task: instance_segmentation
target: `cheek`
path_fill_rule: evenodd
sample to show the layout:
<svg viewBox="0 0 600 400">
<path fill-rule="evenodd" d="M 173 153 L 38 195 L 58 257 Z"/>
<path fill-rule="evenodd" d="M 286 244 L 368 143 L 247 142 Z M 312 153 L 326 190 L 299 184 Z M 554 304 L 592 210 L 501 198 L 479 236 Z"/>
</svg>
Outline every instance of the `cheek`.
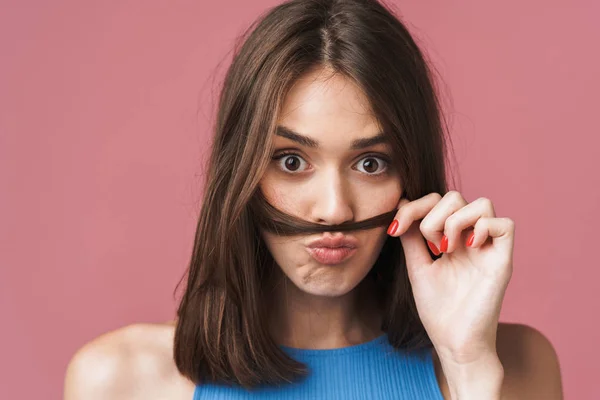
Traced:
<svg viewBox="0 0 600 400">
<path fill-rule="evenodd" d="M 267 248 L 275 260 L 279 264 L 288 264 L 292 260 L 297 260 L 297 242 L 289 237 L 278 236 L 270 232 L 261 230 L 261 234 Z"/>
<path fill-rule="evenodd" d="M 359 219 L 365 219 L 372 216 L 388 212 L 398 207 L 402 193 L 402 188 L 399 182 L 391 181 L 385 184 L 377 185 L 362 186 L 355 190 L 357 209 L 361 210 Z"/>
<path fill-rule="evenodd" d="M 358 202 L 362 211 L 359 219 L 365 219 L 377 215 L 388 212 L 397 208 L 402 194 L 402 187 L 399 180 L 384 185 L 378 186 L 373 185 L 371 188 L 360 191 Z M 371 230 L 359 233 L 363 242 L 369 249 L 365 255 L 368 259 L 368 264 L 374 263 L 378 256 L 387 238 L 387 226 L 382 226 Z"/>
<path fill-rule="evenodd" d="M 260 229 L 261 235 L 266 246 L 269 251 L 273 254 L 277 249 L 280 245 L 281 239 L 282 238 L 275 235 L 270 232 Z"/>
<path fill-rule="evenodd" d="M 280 210 L 285 211 L 293 210 L 295 207 L 294 199 L 298 198 L 297 193 L 294 191 L 298 188 L 286 184 L 277 179 L 278 178 L 271 173 L 266 173 L 259 184 L 260 190 L 267 201 L 272 205 Z"/>
</svg>

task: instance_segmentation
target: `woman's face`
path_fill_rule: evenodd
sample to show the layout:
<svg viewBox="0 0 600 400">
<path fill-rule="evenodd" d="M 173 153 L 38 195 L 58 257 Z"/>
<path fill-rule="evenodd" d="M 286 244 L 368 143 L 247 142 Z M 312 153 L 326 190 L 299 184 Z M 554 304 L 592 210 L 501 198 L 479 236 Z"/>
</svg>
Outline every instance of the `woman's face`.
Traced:
<svg viewBox="0 0 600 400">
<path fill-rule="evenodd" d="M 344 222 L 359 221 L 387 212 L 397 207 L 402 191 L 398 171 L 393 170 L 391 148 L 382 140 L 370 140 L 381 135 L 380 127 L 371 112 L 367 99 L 351 81 L 339 75 L 331 76 L 327 71 L 320 69 L 307 74 L 295 84 L 284 101 L 282 112 L 278 120 L 278 127 L 282 127 L 275 136 L 271 162 L 260 183 L 260 188 L 268 201 L 280 210 L 309 221 L 322 224 L 340 224 Z M 386 226 L 372 229 L 350 232 L 337 232 L 300 236 L 279 236 L 263 230 L 262 235 L 271 254 L 282 271 L 301 291 L 315 295 L 332 297 L 346 294 L 357 286 L 375 263 L 386 238 Z M 333 238 L 333 242 L 315 245 L 314 240 Z M 345 248 L 332 248 L 341 245 Z"/>
</svg>

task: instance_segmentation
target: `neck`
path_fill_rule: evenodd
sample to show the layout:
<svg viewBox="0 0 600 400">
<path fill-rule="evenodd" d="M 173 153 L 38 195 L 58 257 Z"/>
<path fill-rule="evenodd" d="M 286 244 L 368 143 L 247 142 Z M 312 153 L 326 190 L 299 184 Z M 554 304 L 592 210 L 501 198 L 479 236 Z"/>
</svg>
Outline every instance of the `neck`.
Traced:
<svg viewBox="0 0 600 400">
<path fill-rule="evenodd" d="M 290 347 L 309 349 L 323 349 L 344 347 L 362 343 L 373 339 L 382 334 L 381 328 L 381 316 L 377 309 L 373 293 L 374 285 L 367 277 L 354 289 L 343 296 L 333 297 L 317 296 L 301 291 L 284 275 L 278 272 L 274 278 L 270 298 L 266 301 L 270 306 L 269 314 L 270 318 L 269 322 L 271 331 L 276 343 Z"/>
</svg>

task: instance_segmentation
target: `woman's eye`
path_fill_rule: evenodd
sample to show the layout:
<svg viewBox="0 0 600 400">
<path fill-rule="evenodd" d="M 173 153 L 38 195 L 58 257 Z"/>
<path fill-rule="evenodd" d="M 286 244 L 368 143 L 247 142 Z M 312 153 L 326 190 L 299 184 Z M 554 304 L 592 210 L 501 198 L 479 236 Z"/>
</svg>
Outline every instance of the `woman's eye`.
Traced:
<svg viewBox="0 0 600 400">
<path fill-rule="evenodd" d="M 284 172 L 292 174 L 302 172 L 307 169 L 308 163 L 299 155 L 295 153 L 284 153 L 271 157 L 278 163 L 278 168 Z M 380 157 L 372 156 L 367 156 L 359 161 L 357 169 L 364 174 L 375 176 L 382 174 L 388 169 L 388 161 Z"/>
<path fill-rule="evenodd" d="M 360 171 L 366 174 L 371 175 L 377 175 L 381 174 L 386 171 L 387 167 L 387 162 L 381 158 L 373 156 L 368 156 L 359 161 L 358 166 Z M 361 166 L 364 170 L 360 170 Z"/>
<path fill-rule="evenodd" d="M 282 154 L 272 158 L 277 161 L 280 169 L 286 172 L 294 173 L 299 171 L 304 167 L 304 169 L 307 163 L 300 156 L 296 154 Z"/>
</svg>

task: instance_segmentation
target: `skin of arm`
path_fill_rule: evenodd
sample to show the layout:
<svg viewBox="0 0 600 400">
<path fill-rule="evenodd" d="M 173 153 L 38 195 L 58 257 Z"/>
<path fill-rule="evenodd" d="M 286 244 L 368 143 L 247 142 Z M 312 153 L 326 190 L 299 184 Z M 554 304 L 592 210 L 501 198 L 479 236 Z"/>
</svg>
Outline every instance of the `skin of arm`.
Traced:
<svg viewBox="0 0 600 400">
<path fill-rule="evenodd" d="M 539 331 L 531 327 L 520 324 L 508 324 L 500 329 L 506 330 L 497 346 L 498 355 L 504 366 L 504 376 L 501 399 L 506 400 L 528 399 L 563 400 L 563 391 L 560 367 L 558 356 L 550 340 Z"/>
<path fill-rule="evenodd" d="M 114 337 L 109 335 L 97 339 L 87 344 L 77 351 L 69 363 L 65 374 L 64 391 L 64 400 L 84 400 L 117 399 L 124 398 L 119 381 L 128 377 L 124 363 L 118 352 Z M 125 377 L 119 378 L 122 373 Z"/>
<path fill-rule="evenodd" d="M 172 323 L 165 324 L 133 324 L 102 335 L 85 345 L 74 354 L 66 370 L 64 386 L 64 400 L 90 400 L 109 399 L 113 400 L 126 399 L 130 400 L 139 399 L 149 400 L 156 399 L 189 399 L 193 398 L 194 384 L 178 373 L 172 357 L 172 349 L 174 329 Z"/>
</svg>

